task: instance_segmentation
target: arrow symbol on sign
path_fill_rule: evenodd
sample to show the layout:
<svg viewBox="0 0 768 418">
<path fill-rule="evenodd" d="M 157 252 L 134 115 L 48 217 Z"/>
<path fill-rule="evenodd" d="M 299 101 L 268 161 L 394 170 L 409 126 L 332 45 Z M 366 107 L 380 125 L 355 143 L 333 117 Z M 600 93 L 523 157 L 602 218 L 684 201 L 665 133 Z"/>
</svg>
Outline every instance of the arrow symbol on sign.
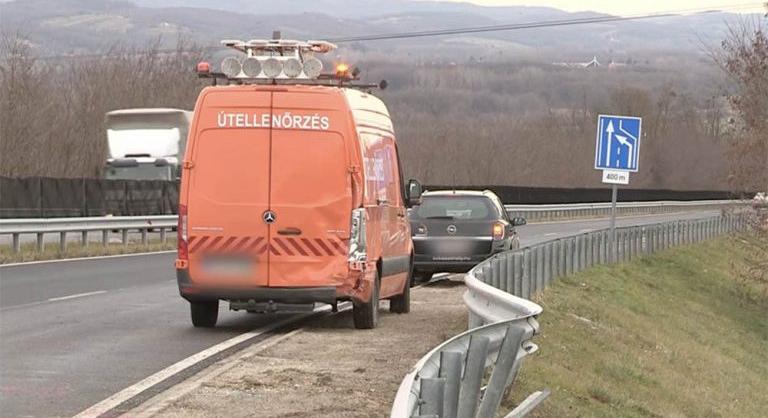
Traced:
<svg viewBox="0 0 768 418">
<path fill-rule="evenodd" d="M 633 157 L 634 155 L 633 150 L 633 146 L 630 141 L 627 140 L 627 137 L 620 135 L 616 134 L 618 135 L 615 135 L 619 143 L 627 147 L 629 152 L 628 157 L 628 163 L 630 167 L 634 166 L 633 161 Z"/>
<path fill-rule="evenodd" d="M 611 149 L 611 137 L 614 131 L 614 127 L 613 126 L 612 121 L 609 120 L 608 126 L 606 128 L 606 133 L 608 134 L 607 143 L 607 151 L 605 157 L 605 165 L 609 167 L 610 167 Z"/>
</svg>

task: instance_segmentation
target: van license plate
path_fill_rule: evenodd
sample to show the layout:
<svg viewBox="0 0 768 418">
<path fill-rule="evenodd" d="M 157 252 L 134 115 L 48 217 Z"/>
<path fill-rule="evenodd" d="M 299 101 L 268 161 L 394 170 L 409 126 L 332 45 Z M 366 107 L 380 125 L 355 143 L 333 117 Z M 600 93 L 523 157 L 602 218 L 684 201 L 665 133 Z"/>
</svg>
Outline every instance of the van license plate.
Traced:
<svg viewBox="0 0 768 418">
<path fill-rule="evenodd" d="M 253 271 L 253 263 L 252 259 L 231 257 L 214 257 L 214 258 L 205 258 L 202 263 L 203 269 L 206 273 L 211 274 L 230 276 L 243 276 L 250 275 Z"/>
</svg>

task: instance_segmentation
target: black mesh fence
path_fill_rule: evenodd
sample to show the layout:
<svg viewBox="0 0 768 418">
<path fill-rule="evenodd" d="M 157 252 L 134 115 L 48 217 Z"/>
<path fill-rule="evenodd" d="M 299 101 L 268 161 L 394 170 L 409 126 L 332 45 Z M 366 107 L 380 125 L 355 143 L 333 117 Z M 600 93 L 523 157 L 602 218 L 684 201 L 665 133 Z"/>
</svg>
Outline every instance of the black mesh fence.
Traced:
<svg viewBox="0 0 768 418">
<path fill-rule="evenodd" d="M 131 180 L 32 178 L 18 178 L 0 177 L 0 218 L 53 217 L 103 216 L 107 215 L 124 216 L 177 214 L 179 186 L 177 181 L 145 181 Z M 611 188 L 556 188 L 501 186 L 480 187 L 476 186 L 426 186 L 427 190 L 478 190 L 489 189 L 495 192 L 503 202 L 510 204 L 551 204 L 605 202 L 610 200 Z M 619 201 L 648 201 L 675 200 L 679 201 L 732 199 L 742 197 L 726 191 L 689 191 L 630 189 L 619 189 Z"/>
<path fill-rule="evenodd" d="M 165 181 L 113 180 L 99 179 L 69 179 L 34 177 L 30 178 L 18 178 L 0 177 L 0 218 L 72 217 L 113 215 L 118 216 L 152 215 L 173 214 L 177 213 L 179 182 Z"/>
<path fill-rule="evenodd" d="M 559 188 L 504 186 L 433 186 L 425 186 L 425 190 L 490 190 L 497 194 L 504 204 L 555 204 L 578 203 L 611 202 L 611 187 L 601 188 Z M 647 201 L 682 201 L 705 200 L 720 200 L 735 199 L 741 197 L 731 192 L 725 191 L 686 191 L 643 189 L 620 189 L 618 193 L 618 200 L 626 202 Z"/>
</svg>

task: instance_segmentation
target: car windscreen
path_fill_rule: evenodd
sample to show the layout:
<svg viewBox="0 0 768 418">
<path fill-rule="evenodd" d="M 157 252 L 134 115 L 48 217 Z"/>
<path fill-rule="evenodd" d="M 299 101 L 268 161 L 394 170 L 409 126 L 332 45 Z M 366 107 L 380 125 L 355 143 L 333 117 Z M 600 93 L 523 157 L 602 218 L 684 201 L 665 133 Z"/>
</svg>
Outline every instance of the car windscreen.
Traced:
<svg viewBox="0 0 768 418">
<path fill-rule="evenodd" d="M 423 196 L 421 205 L 416 208 L 412 213 L 415 217 L 423 219 L 443 219 L 466 220 L 487 220 L 498 219 L 499 215 L 497 210 L 489 199 L 483 196 L 464 196 L 457 195 L 453 196 Z"/>
</svg>

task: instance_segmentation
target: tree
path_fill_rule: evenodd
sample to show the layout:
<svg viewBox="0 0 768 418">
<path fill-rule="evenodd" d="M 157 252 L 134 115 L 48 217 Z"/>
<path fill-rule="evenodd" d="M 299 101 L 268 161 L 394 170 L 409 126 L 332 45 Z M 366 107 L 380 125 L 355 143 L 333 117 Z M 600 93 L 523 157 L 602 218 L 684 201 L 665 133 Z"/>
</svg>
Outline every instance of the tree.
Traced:
<svg viewBox="0 0 768 418">
<path fill-rule="evenodd" d="M 722 41 L 721 50 L 715 57 L 716 61 L 724 70 L 732 80 L 737 90 L 729 99 L 733 114 L 730 144 L 731 170 L 731 184 L 739 190 L 759 190 L 768 191 L 768 19 L 745 19 L 729 28 L 728 36 Z"/>
</svg>

